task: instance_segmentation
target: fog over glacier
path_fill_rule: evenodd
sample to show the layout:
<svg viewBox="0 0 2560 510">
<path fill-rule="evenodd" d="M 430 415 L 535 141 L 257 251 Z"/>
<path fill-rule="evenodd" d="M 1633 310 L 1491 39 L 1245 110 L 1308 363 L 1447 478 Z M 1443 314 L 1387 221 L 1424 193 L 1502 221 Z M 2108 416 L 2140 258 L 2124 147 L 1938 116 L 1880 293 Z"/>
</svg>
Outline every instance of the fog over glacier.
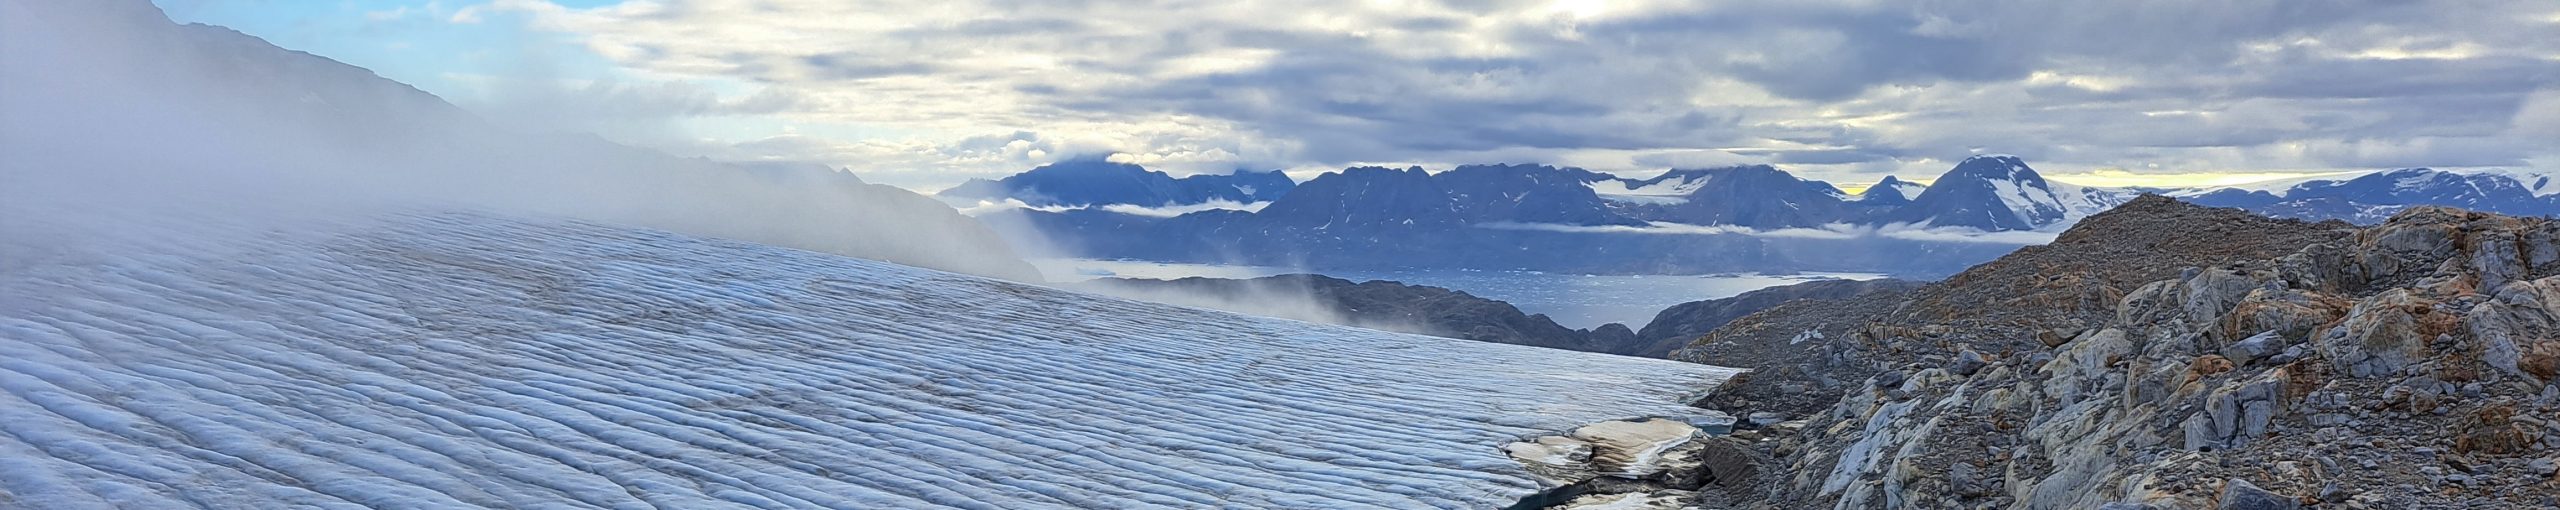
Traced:
<svg viewBox="0 0 2560 510">
<path fill-rule="evenodd" d="M 280 48 L 220 26 L 174 24 L 145 1 L 67 2 L 21 0 L 0 3 L 0 90 L 0 155 L 0 198 L 43 213 L 0 215 L 0 259 L 23 264 L 59 246 L 131 239 L 136 224 L 176 222 L 227 235 L 199 237 L 200 249 L 228 249 L 261 231 L 339 228 L 390 212 L 460 209 L 509 215 L 575 218 L 752 241 L 1030 282 L 1044 279 L 1016 254 L 1056 252 L 1036 235 L 1014 234 L 1015 247 L 986 227 L 935 200 L 816 165 L 722 163 L 627 147 L 583 134 L 518 130 L 360 68 Z M 1302 289 L 1275 288 L 1250 304 L 1215 297 L 1162 294 L 1140 298 L 1349 325 Z"/>
<path fill-rule="evenodd" d="M 34 228 L 51 231 L 45 243 L 71 242 L 63 236 L 106 234 L 106 226 L 50 228 L 39 223 L 96 220 L 95 210 L 156 215 L 157 221 L 207 217 L 275 224 L 361 217 L 374 212 L 428 208 L 458 208 L 510 214 L 571 217 L 747 240 L 992 276 L 1036 281 L 1038 275 L 984 228 L 930 199 L 817 166 L 723 164 L 625 147 L 584 135 L 523 133 L 489 122 L 430 95 L 346 64 L 283 49 L 221 27 L 173 24 L 144 1 L 64 2 L 27 0 L 0 3 L 0 90 L 0 147 L 10 159 L 0 173 L 0 190 L 9 200 L 40 201 L 56 213 L 0 219 L 13 245 Z"/>
</svg>

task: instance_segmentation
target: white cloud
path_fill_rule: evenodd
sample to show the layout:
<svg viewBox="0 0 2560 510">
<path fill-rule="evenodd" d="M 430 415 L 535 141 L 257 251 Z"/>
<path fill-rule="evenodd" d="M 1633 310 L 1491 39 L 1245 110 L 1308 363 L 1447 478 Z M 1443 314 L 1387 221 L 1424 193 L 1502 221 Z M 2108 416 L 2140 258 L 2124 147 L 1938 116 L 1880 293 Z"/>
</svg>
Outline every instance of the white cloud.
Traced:
<svg viewBox="0 0 2560 510">
<path fill-rule="evenodd" d="M 979 200 L 951 204 L 965 215 L 978 216 L 1003 211 L 1024 209 L 1051 212 L 1097 209 L 1115 213 L 1158 218 L 1168 218 L 1198 212 L 1217 210 L 1232 210 L 1254 212 L 1268 206 L 1271 202 L 1259 202 L 1243 203 L 1226 200 L 1211 200 L 1200 204 L 1170 205 L 1151 207 L 1126 204 L 1108 204 L 1096 208 L 1058 205 L 1044 206 L 1033 206 L 1012 197 L 999 200 Z"/>
<path fill-rule="evenodd" d="M 1533 223 L 1496 222 L 1475 225 L 1480 228 L 1580 233 L 1665 235 L 1744 235 L 1757 237 L 1837 240 L 1877 238 L 1924 241 L 1967 242 L 2018 245 L 2044 244 L 2053 241 L 2059 233 L 2047 231 L 2004 231 L 1990 232 L 1968 227 L 1938 227 L 1900 223 L 1881 225 L 1828 224 L 1817 228 L 1758 229 L 1733 225 L 1700 225 L 1664 222 L 1655 222 L 1642 226 L 1603 225 L 1597 226 Z"/>
<path fill-rule="evenodd" d="M 1211 200 L 1203 203 L 1183 205 L 1171 205 L 1156 207 L 1147 207 L 1124 204 L 1113 204 L 1102 206 L 1102 210 L 1118 213 L 1149 217 L 1166 218 L 1198 212 L 1214 210 L 1231 210 L 1257 212 L 1269 204 L 1269 202 L 1260 202 L 1242 203 L 1225 200 Z"/>
</svg>

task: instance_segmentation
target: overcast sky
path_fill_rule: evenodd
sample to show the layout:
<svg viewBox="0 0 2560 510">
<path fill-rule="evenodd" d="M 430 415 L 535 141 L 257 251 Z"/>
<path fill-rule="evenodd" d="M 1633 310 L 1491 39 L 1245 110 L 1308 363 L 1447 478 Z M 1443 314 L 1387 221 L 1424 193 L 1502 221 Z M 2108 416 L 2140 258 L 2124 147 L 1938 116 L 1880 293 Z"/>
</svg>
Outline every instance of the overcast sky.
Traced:
<svg viewBox="0 0 2560 510">
<path fill-rule="evenodd" d="M 2085 184 L 2177 184 L 2409 166 L 2560 169 L 2560 2 L 2533 0 L 2177 0 L 2066 3 L 2046 0 L 1398 1 L 1230 1 L 944 0 L 388 1 L 158 0 L 176 18 L 234 27 L 284 45 L 374 69 L 518 127 L 594 131 L 616 140 L 718 159 L 807 161 L 850 168 L 870 179 L 929 190 L 1073 156 L 1101 154 L 1177 173 L 1283 168 L 1301 175 L 1356 164 L 1558 163 L 1638 175 L 1679 167 L 1766 162 L 1812 177 L 1859 183 L 1891 174 L 1928 179 L 1973 152 L 2017 153 L 2050 175 Z"/>
</svg>

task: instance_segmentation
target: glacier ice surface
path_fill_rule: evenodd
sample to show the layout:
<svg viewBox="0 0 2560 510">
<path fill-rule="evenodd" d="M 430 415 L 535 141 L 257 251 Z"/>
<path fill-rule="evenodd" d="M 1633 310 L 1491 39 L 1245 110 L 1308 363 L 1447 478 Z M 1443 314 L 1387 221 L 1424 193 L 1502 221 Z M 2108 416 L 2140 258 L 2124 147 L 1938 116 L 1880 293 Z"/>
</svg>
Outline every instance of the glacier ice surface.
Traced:
<svg viewBox="0 0 2560 510">
<path fill-rule="evenodd" d="M 1686 413 L 1679 399 L 1733 373 L 1709 366 L 1385 333 L 1119 300 L 789 249 L 579 223 L 522 221 L 461 214 L 421 214 L 326 234 L 274 235 L 248 248 L 147 250 L 132 242 L 92 251 L 16 246 L 26 258 L 0 265 L 0 506 L 56 509 L 205 507 L 842 508 L 1492 508 L 1529 494 L 1538 484 L 1498 449 L 1502 443 L 1605 419 Z"/>
</svg>

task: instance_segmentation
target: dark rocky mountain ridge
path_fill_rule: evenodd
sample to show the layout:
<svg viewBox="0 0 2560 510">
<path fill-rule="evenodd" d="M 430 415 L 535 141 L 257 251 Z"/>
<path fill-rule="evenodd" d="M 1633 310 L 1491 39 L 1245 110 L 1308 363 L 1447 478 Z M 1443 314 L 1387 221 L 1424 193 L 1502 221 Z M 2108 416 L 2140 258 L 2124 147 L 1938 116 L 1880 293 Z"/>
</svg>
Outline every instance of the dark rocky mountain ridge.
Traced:
<svg viewBox="0 0 2560 510">
<path fill-rule="evenodd" d="M 1542 314 L 1529 314 L 1506 302 L 1476 296 L 1457 290 L 1379 280 L 1360 282 L 1313 274 L 1293 274 L 1246 279 L 1190 277 L 1171 280 L 1108 278 L 1070 284 L 1070 288 L 1146 300 L 1434 336 L 1654 358 L 1663 358 L 1693 339 L 1737 317 L 1792 301 L 1829 299 L 1870 294 L 1898 294 L 1921 284 L 1903 280 L 1822 280 L 1753 290 L 1736 296 L 1683 303 L 1661 311 L 1639 331 L 1615 322 L 1586 330 L 1563 327 Z M 1290 309 L 1289 304 L 1312 304 L 1317 310 Z"/>
<path fill-rule="evenodd" d="M 2339 219 L 2361 224 L 2377 223 L 2409 207 L 2425 205 L 2447 206 L 2515 216 L 2549 217 L 2560 213 L 2560 196 L 2548 192 L 2553 183 L 2548 176 L 2483 172 L 2467 173 L 2421 168 L 2412 168 L 2370 173 L 2346 179 L 2306 181 L 2275 192 L 2259 190 L 2221 189 L 2186 197 L 2188 201 L 2215 207 L 2238 207 L 2274 216 L 2313 219 Z"/>
<path fill-rule="evenodd" d="M 1166 302 L 1327 322 L 1392 331 L 1500 343 L 1614 354 L 1634 343 L 1635 332 L 1620 323 L 1579 330 L 1559 325 L 1545 315 L 1524 313 L 1511 304 L 1444 288 L 1383 281 L 1357 282 L 1314 274 L 1292 274 L 1248 279 L 1186 278 L 1167 280 L 1109 278 L 1074 284 L 1074 288 L 1142 299 L 1165 298 Z M 1270 306 L 1302 301 L 1314 304 L 1319 310 L 1272 310 Z"/>
<path fill-rule="evenodd" d="M 981 216 L 1065 247 L 1063 256 L 1171 261 L 1295 265 L 1324 269 L 1469 268 L 1641 274 L 1827 271 L 1880 272 L 1919 277 L 1941 276 L 2019 245 L 2009 241 L 1967 242 L 1857 234 L 1759 235 L 1755 231 L 1874 223 L 1889 213 L 1921 205 L 1882 199 L 1870 202 L 1768 166 L 1677 171 L 1645 180 L 1629 180 L 1580 169 L 1529 165 L 1475 165 L 1435 174 L 1420 169 L 1354 168 L 1313 178 L 1257 211 L 1217 210 L 1161 219 L 1074 211 L 1008 210 Z M 1599 189 L 1628 190 L 1667 185 L 1681 187 L 1687 196 L 1605 196 Z M 1654 223 L 1744 226 L 1729 232 L 1661 231 Z M 1957 198 L 1940 198 L 1929 204 L 1952 204 Z"/>
<path fill-rule="evenodd" d="M 1215 201 L 1242 203 L 1266 202 L 1286 195 L 1297 184 L 1280 171 L 1255 172 L 1240 170 L 1228 175 L 1207 174 L 1178 177 L 1130 164 L 1088 159 L 1058 162 L 997 180 L 973 179 L 935 195 L 949 201 L 1002 200 L 1011 198 L 1032 206 L 1073 206 L 1132 205 L 1146 207 L 1200 204 Z"/>
<path fill-rule="evenodd" d="M 1318 269 L 1471 268 L 1606 273 L 1700 273 L 1754 271 L 1862 271 L 1925 279 L 1943 276 L 2041 239 L 2043 235 L 1985 236 L 1979 232 L 2052 231 L 2150 190 L 2199 204 L 2240 208 L 2280 217 L 2371 222 L 2416 205 L 2450 205 L 2517 215 L 2540 216 L 2560 213 L 2560 189 L 2547 177 L 2517 173 L 2407 169 L 2297 183 L 2286 189 L 2151 190 L 2086 187 L 2050 181 L 2016 156 L 1986 155 L 1964 159 L 1925 188 L 1891 176 L 1855 195 L 1766 165 L 1674 170 L 1640 180 L 1576 168 L 1539 165 L 1467 165 L 1443 172 L 1365 167 L 1318 175 L 1258 211 L 1218 210 L 1171 218 L 1015 210 L 988 216 L 1066 246 L 1064 256 L 1172 261 L 1304 265 Z M 1930 235 L 1892 236 L 1878 232 L 1927 226 Z M 1893 258 L 1866 255 L 1884 252 L 1912 254 Z"/>
</svg>

